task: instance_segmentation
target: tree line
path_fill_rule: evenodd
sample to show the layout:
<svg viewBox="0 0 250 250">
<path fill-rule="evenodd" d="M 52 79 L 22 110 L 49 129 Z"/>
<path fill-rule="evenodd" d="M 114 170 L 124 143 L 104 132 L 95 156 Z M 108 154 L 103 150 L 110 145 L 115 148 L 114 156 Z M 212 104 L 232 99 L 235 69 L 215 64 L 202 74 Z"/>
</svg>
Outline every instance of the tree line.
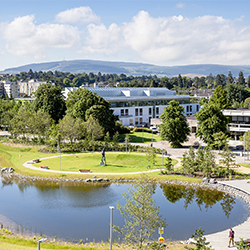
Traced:
<svg viewBox="0 0 250 250">
<path fill-rule="evenodd" d="M 109 140 L 121 133 L 125 133 L 129 130 L 122 125 L 114 114 L 109 102 L 96 94 L 86 89 L 79 89 L 70 93 L 67 100 L 65 101 L 60 87 L 49 84 L 44 84 L 39 87 L 35 94 L 35 100 L 31 102 L 27 101 L 17 101 L 0 99 L 0 123 L 3 129 L 8 128 L 14 138 L 20 137 L 29 140 L 35 135 L 35 139 L 40 143 L 45 140 L 52 146 L 57 145 L 60 140 L 64 139 L 69 141 L 72 147 L 75 140 L 86 139 L 93 142 L 94 141 L 105 138 Z"/>
<path fill-rule="evenodd" d="M 8 75 L 10 74 L 5 74 L 0 77 L 0 80 L 21 81 L 27 81 L 31 79 L 35 79 L 50 82 L 48 81 L 54 82 L 56 86 L 65 87 L 70 87 L 89 86 L 90 84 L 102 82 L 105 85 L 112 87 L 116 86 L 121 87 L 165 87 L 169 89 L 173 89 L 177 90 L 182 89 L 187 89 L 191 88 L 196 89 L 213 89 L 220 85 L 224 86 L 232 84 L 240 85 L 246 87 L 250 87 L 250 76 L 246 79 L 242 71 L 240 71 L 238 77 L 232 75 L 230 71 L 227 76 L 223 74 L 218 74 L 214 77 L 211 72 L 208 76 L 197 77 L 192 78 L 185 76 L 180 75 L 173 77 L 166 77 L 168 76 L 160 77 L 154 75 L 144 76 L 146 75 L 138 76 L 128 76 L 125 74 L 107 74 L 99 72 L 95 74 L 91 72 L 89 73 L 75 73 L 55 71 L 38 71 L 33 72 L 31 69 L 27 72 L 21 72 L 18 74 Z"/>
</svg>

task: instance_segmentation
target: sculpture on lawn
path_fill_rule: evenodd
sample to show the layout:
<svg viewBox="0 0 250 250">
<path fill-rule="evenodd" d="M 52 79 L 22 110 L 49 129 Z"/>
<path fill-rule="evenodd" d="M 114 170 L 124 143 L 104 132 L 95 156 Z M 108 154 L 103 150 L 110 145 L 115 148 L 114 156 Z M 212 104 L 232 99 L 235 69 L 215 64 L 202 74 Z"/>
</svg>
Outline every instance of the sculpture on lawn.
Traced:
<svg viewBox="0 0 250 250">
<path fill-rule="evenodd" d="M 101 155 L 102 153 L 102 156 L 100 164 L 102 166 L 106 166 L 106 162 L 105 153 L 105 146 L 102 150 Z"/>
</svg>

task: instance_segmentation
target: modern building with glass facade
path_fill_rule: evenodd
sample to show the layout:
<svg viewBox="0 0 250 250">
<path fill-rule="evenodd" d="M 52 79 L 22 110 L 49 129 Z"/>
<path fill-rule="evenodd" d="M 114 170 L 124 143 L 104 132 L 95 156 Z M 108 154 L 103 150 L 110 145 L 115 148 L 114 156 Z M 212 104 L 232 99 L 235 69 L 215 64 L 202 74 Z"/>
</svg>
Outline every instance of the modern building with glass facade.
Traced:
<svg viewBox="0 0 250 250">
<path fill-rule="evenodd" d="M 128 126 L 132 125 L 141 126 L 150 123 L 151 118 L 159 118 L 163 111 L 166 106 L 172 100 L 176 100 L 183 106 L 185 111 L 185 115 L 193 115 L 199 111 L 199 102 L 192 102 L 192 98 L 188 95 L 176 95 L 176 91 L 172 91 L 166 88 L 97 88 L 87 88 L 92 92 L 93 92 L 102 97 L 106 100 L 110 102 L 111 107 L 114 111 L 114 114 L 118 116 L 123 125 Z M 66 98 L 69 92 L 74 90 L 77 88 L 65 88 L 64 94 Z"/>
</svg>

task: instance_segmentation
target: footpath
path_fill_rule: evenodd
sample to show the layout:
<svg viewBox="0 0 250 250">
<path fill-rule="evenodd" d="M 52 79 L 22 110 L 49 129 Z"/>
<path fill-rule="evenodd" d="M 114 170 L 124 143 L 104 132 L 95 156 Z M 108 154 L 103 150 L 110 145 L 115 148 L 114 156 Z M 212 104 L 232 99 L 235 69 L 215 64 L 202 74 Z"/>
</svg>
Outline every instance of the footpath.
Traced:
<svg viewBox="0 0 250 250">
<path fill-rule="evenodd" d="M 229 228 L 226 230 L 211 234 L 205 236 L 210 245 L 212 249 L 216 250 L 237 249 L 237 247 L 235 246 L 228 247 L 229 237 Z M 178 160 L 178 163 L 174 166 L 176 167 L 180 166 L 181 162 L 181 158 L 184 152 L 188 150 L 189 145 L 184 145 L 184 147 L 180 149 L 180 148 L 176 149 L 169 147 L 168 143 L 164 142 L 153 142 L 153 147 L 160 148 L 165 151 L 166 150 L 168 155 L 172 158 Z M 233 229 L 235 232 L 235 241 L 239 241 L 241 238 L 246 239 L 250 238 L 250 216 L 245 222 L 241 224 L 234 227 Z M 242 190 L 250 195 L 250 179 L 246 180 L 221 181 L 219 183 Z M 45 170 L 37 168 L 33 166 L 27 162 L 23 164 L 26 167 L 42 171 L 46 171 L 57 172 L 57 173 L 61 172 L 66 173 L 62 171 Z M 250 168 L 240 167 L 235 170 L 248 174 L 250 174 Z M 241 163 L 245 162 L 245 158 L 241 156 L 235 156 L 236 163 Z M 216 161 L 219 161 L 219 156 L 220 155 L 216 154 Z M 142 146 L 150 146 L 152 143 L 147 144 L 142 144 Z M 107 173 L 98 173 L 98 175 L 103 174 L 107 175 Z M 134 173 L 126 173 L 129 174 L 136 174 Z M 144 171 L 147 172 L 152 172 L 150 171 Z M 152 170 L 155 171 L 160 171 L 158 170 Z M 116 173 L 112 173 L 113 175 Z M 71 172 L 76 173 L 77 172 Z M 142 172 L 137 172 L 140 173 Z"/>
<path fill-rule="evenodd" d="M 212 249 L 219 250 L 233 249 L 237 249 L 237 247 L 236 246 L 228 248 L 229 236 L 229 229 L 226 229 L 226 230 L 212 234 L 206 235 L 205 236 L 208 242 L 210 242 Z M 235 232 L 235 241 L 239 241 L 241 237 L 245 240 L 250 238 L 250 216 L 245 222 L 241 224 L 234 227 L 233 229 Z M 240 189 L 250 194 L 250 180 L 232 180 L 234 181 L 229 181 L 219 182 L 226 185 Z"/>
</svg>

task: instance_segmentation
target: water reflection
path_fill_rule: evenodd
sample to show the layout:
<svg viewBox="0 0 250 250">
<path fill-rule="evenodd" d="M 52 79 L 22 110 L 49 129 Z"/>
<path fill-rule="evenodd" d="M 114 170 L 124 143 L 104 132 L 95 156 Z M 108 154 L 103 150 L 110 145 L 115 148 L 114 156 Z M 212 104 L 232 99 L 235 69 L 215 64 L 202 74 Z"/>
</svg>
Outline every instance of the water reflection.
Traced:
<svg viewBox="0 0 250 250">
<path fill-rule="evenodd" d="M 228 219 L 233 207 L 233 206 L 236 202 L 235 203 L 235 198 L 230 195 L 214 189 L 210 189 L 206 188 L 206 189 L 198 187 L 197 188 L 185 186 L 183 185 L 169 184 L 167 185 L 161 185 L 161 187 L 166 198 L 169 202 L 174 203 L 182 199 L 184 199 L 184 208 L 187 209 L 189 205 L 190 205 L 194 202 L 195 202 L 201 211 L 203 206 L 207 212 L 208 208 L 212 208 L 216 203 L 220 202 L 219 204 L 221 205 L 223 212 Z"/>
<path fill-rule="evenodd" d="M 97 240 L 95 241 L 107 240 L 109 236 L 109 225 L 110 213 L 109 206 L 115 206 L 118 201 L 122 204 L 126 203 L 121 193 L 125 193 L 130 186 L 129 184 L 88 184 L 77 182 L 53 182 L 35 181 L 9 178 L 7 175 L 2 175 L 0 185 L 0 215 L 2 214 L 20 226 L 19 233 L 22 228 L 27 228 L 38 233 L 41 232 L 47 236 L 52 236 L 57 235 L 58 239 L 68 239 L 66 238 Z M 202 227 L 206 233 L 212 233 L 232 227 L 244 221 L 249 214 L 246 204 L 242 200 L 215 190 L 205 190 L 198 188 L 190 188 L 180 185 L 154 185 L 155 192 L 153 197 L 156 201 L 156 205 L 160 207 L 160 213 L 166 220 L 168 225 L 165 230 L 166 237 L 175 240 L 186 239 L 190 237 L 190 232 L 194 232 L 197 228 Z M 114 224 L 122 226 L 124 222 L 118 210 L 114 209 Z"/>
</svg>

